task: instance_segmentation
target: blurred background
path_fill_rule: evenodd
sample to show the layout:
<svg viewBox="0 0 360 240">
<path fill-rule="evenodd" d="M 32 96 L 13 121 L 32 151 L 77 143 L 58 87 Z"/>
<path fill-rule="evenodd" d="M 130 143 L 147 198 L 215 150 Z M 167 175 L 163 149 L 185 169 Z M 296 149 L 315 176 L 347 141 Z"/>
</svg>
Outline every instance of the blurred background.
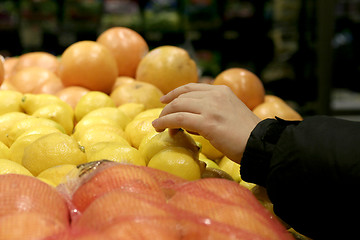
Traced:
<svg viewBox="0 0 360 240">
<path fill-rule="evenodd" d="M 252 71 L 260 77 L 264 84 L 267 93 L 279 96 L 286 100 L 303 115 L 324 114 L 360 121 L 360 0 L 147 0 L 0 0 L 0 54 L 4 56 L 15 56 L 32 51 L 45 51 L 59 56 L 72 43 L 82 40 L 95 40 L 99 34 L 109 27 L 122 26 L 132 28 L 141 34 L 149 44 L 150 49 L 162 45 L 175 45 L 185 48 L 196 61 L 202 78 L 213 78 L 222 71 L 231 67 L 243 67 Z"/>
</svg>

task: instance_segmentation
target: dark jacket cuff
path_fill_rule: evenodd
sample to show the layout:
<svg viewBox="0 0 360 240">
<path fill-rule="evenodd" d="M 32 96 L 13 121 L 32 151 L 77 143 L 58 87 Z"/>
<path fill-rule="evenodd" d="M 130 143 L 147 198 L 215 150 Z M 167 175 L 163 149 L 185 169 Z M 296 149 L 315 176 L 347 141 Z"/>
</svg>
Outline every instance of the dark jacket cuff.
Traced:
<svg viewBox="0 0 360 240">
<path fill-rule="evenodd" d="M 274 119 L 266 119 L 262 121 L 255 127 L 250 136 L 247 143 L 241 162 L 241 166 L 240 170 L 241 178 L 245 181 L 257 184 L 266 187 L 266 179 L 268 174 L 270 162 L 275 146 L 279 139 L 283 131 L 288 125 L 295 124 L 299 123 L 299 121 L 286 121 L 279 118 Z"/>
</svg>

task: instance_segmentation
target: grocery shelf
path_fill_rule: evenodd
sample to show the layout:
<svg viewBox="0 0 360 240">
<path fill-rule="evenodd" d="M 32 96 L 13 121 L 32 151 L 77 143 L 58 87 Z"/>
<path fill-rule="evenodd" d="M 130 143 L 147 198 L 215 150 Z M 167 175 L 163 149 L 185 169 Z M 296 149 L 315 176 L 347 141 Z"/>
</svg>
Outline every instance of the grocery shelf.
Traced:
<svg viewBox="0 0 360 240">
<path fill-rule="evenodd" d="M 214 77 L 223 70 L 230 67 L 244 67 L 252 71 L 262 79 L 267 91 L 285 99 L 298 103 L 300 107 L 311 106 L 310 114 L 336 114 L 339 110 L 331 107 L 332 89 L 337 87 L 352 88 L 354 80 L 349 76 L 359 74 L 360 57 L 350 53 L 359 49 L 357 28 L 360 24 L 359 0 L 324 0 L 310 1 L 302 0 L 252 1 L 248 0 L 196 1 L 185 0 L 151 1 L 140 0 L 136 1 L 116 1 L 112 0 L 96 1 L 83 1 L 67 0 L 51 1 L 9 0 L 0 2 L 0 34 L 5 37 L 0 38 L 0 55 L 19 55 L 24 52 L 41 50 L 60 55 L 70 43 L 82 40 L 95 40 L 97 35 L 107 27 L 120 25 L 132 28 L 145 37 L 151 49 L 160 45 L 177 45 L 186 49 L 199 65 L 199 72 L 205 77 Z M 358 111 L 350 109 L 340 111 L 346 114 Z"/>
<path fill-rule="evenodd" d="M 343 118 L 360 119 L 360 94 L 359 92 L 355 92 L 348 89 L 333 89 L 331 93 L 331 101 L 330 106 L 332 115 L 338 116 Z"/>
</svg>

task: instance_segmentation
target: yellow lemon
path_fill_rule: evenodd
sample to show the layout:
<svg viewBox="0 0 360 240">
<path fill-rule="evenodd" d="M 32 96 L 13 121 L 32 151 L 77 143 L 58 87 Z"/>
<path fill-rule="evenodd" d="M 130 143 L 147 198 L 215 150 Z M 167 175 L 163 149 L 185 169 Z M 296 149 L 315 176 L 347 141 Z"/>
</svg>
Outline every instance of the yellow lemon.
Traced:
<svg viewBox="0 0 360 240">
<path fill-rule="evenodd" d="M 190 134 L 195 141 L 201 144 L 201 152 L 208 158 L 213 160 L 222 158 L 224 156 L 223 153 L 216 149 L 207 139 L 200 135 L 192 134 Z"/>
<path fill-rule="evenodd" d="M 0 115 L 10 112 L 22 112 L 23 110 L 20 103 L 23 96 L 23 94 L 17 91 L 11 90 L 1 90 L 0 93 L 0 103 L 1 101 L 0 110 Z"/>
<path fill-rule="evenodd" d="M 0 141 L 4 143 L 8 146 L 10 146 L 7 135 L 8 135 L 9 130 L 16 122 L 26 118 L 30 117 L 30 115 L 20 112 L 9 112 L 11 113 L 6 113 L 2 115 L 0 115 Z"/>
<path fill-rule="evenodd" d="M 28 118 L 26 118 L 21 120 L 14 123 L 9 130 L 8 135 L 7 133 L 8 142 L 10 145 L 22 134 L 27 131 L 35 128 L 41 126 L 46 126 L 53 127 L 57 129 L 63 133 L 65 133 L 65 129 L 58 123 L 52 120 L 44 118 L 32 117 Z"/>
<path fill-rule="evenodd" d="M 165 131 L 151 135 L 151 134 L 147 135 L 143 140 L 138 148 L 145 158 L 147 163 L 155 154 L 167 148 L 172 147 L 182 147 L 187 149 L 192 152 L 195 158 L 199 158 L 199 149 L 195 142 L 192 138 L 188 133 L 181 129 L 171 134 L 167 128 Z"/>
<path fill-rule="evenodd" d="M 143 137 L 140 143 L 138 148 L 142 153 L 143 155 L 144 153 L 144 149 L 145 147 L 148 143 L 155 135 L 159 134 L 159 133 L 155 131 L 152 131 L 150 132 Z"/>
<path fill-rule="evenodd" d="M 96 109 L 88 113 L 84 118 L 95 116 L 96 117 L 102 117 L 111 119 L 118 123 L 120 127 L 124 130 L 126 126 L 130 121 L 130 119 L 127 115 L 117 108 L 111 107 L 102 107 L 97 109 Z"/>
<path fill-rule="evenodd" d="M 79 141 L 82 137 L 82 139 L 87 138 L 84 136 L 88 135 L 93 136 L 94 132 L 98 132 L 102 134 L 113 133 L 118 135 L 122 137 L 128 141 L 127 137 L 124 131 L 120 128 L 119 127 L 107 124 L 97 124 L 89 126 L 87 129 L 83 129 L 81 132 L 81 135 L 79 131 L 77 131 L 75 132 L 80 134 L 73 134 L 73 137 L 77 140 Z"/>
<path fill-rule="evenodd" d="M 200 153 L 199 156 L 199 160 L 205 163 L 206 164 L 206 168 L 211 168 L 220 169 L 220 168 L 217 163 L 212 160 L 207 158 L 204 154 Z"/>
<path fill-rule="evenodd" d="M 21 107 L 23 108 L 24 112 L 30 115 L 31 115 L 38 109 L 47 105 L 53 104 L 57 104 L 62 105 L 65 109 L 66 107 L 67 111 L 72 112 L 73 110 L 71 106 L 65 102 L 63 101 L 58 97 L 54 95 L 50 94 L 44 94 L 46 93 L 39 94 L 25 93 L 23 96 L 21 103 Z"/>
<path fill-rule="evenodd" d="M 134 117 L 134 119 L 138 119 L 142 118 L 151 117 L 154 119 L 158 118 L 160 114 L 163 109 L 162 107 L 160 108 L 156 108 L 148 109 L 144 111 L 141 112 Z"/>
<path fill-rule="evenodd" d="M 8 146 L 2 142 L 0 142 L 0 160 L 1 158 L 8 159 L 10 158 L 10 150 Z"/>
<path fill-rule="evenodd" d="M 9 159 L 20 164 L 22 164 L 22 160 L 24 152 L 24 149 L 33 142 L 42 136 L 44 136 L 44 134 L 31 134 L 29 135 L 23 135 L 17 138 L 11 146 L 10 145 L 9 152 L 10 156 Z"/>
<path fill-rule="evenodd" d="M 104 132 L 101 127 L 98 127 L 94 126 L 94 128 L 92 127 L 83 132 L 83 133 L 79 138 L 78 140 L 79 144 L 87 149 L 88 148 L 94 144 L 100 142 L 118 142 L 124 145 L 130 146 L 129 142 L 121 135 L 123 134 L 118 134 L 117 132 L 113 131 Z"/>
<path fill-rule="evenodd" d="M 79 139 L 80 136 L 83 135 L 83 132 L 95 125 L 106 125 L 116 127 L 122 129 L 120 124 L 113 120 L 109 118 L 97 116 L 90 116 L 80 120 L 75 126 L 73 132 L 73 136 L 75 139 Z"/>
<path fill-rule="evenodd" d="M 148 163 L 148 167 L 149 167 L 165 171 L 185 179 L 188 180 L 195 180 L 201 178 L 201 169 L 199 164 L 193 156 L 193 152 L 185 148 L 181 147 L 169 147 L 159 152 L 152 157 Z"/>
<path fill-rule="evenodd" d="M 58 186 L 56 185 L 51 181 L 50 180 L 38 177 L 35 177 L 38 179 L 42 181 L 43 182 L 44 182 L 49 185 L 55 188 Z"/>
<path fill-rule="evenodd" d="M 90 91 L 83 96 L 82 96 L 78 102 L 75 107 L 75 118 L 76 122 L 78 122 L 88 113 L 96 109 L 103 107 L 115 107 L 115 105 L 114 101 L 110 98 L 111 97 L 103 92 L 97 91 Z"/>
<path fill-rule="evenodd" d="M 141 103 L 125 103 L 121 105 L 117 108 L 120 110 L 128 116 L 131 121 L 136 115 L 137 115 L 141 112 L 145 110 L 145 105 Z"/>
<path fill-rule="evenodd" d="M 236 182 L 240 182 L 241 181 L 240 172 L 240 164 L 237 163 L 229 159 L 228 157 L 224 156 L 219 162 L 218 164 L 221 170 L 222 170 L 229 174 Z"/>
<path fill-rule="evenodd" d="M 81 164 L 86 162 L 86 156 L 82 149 L 78 144 L 75 139 L 63 133 L 50 133 L 52 134 L 45 135 L 39 138 L 33 142 L 25 148 L 23 157 L 22 162 L 23 166 L 27 168 L 35 177 L 41 172 L 51 167 L 64 164 L 72 164 L 76 165 Z"/>
<path fill-rule="evenodd" d="M 57 128 L 56 128 L 52 126 L 48 126 L 44 125 L 44 126 L 39 125 L 41 126 L 36 126 L 28 130 L 27 130 L 20 135 L 16 138 L 15 142 L 11 143 L 13 144 L 18 140 L 16 139 L 29 135 L 44 135 L 56 132 L 63 132 Z"/>
<path fill-rule="evenodd" d="M 37 109 L 32 115 L 32 116 L 50 119 L 60 124 L 65 130 L 66 134 L 70 135 L 72 132 L 74 125 L 74 114 L 72 109 L 67 108 L 62 104 L 51 104 L 47 105 Z"/>
<path fill-rule="evenodd" d="M 248 182 L 241 180 L 239 184 L 242 186 L 243 186 L 249 189 L 250 190 L 251 190 L 256 186 L 258 186 L 256 184 Z"/>
<path fill-rule="evenodd" d="M 77 171 L 77 169 L 76 165 L 72 164 L 61 164 L 63 165 L 59 165 L 46 169 L 37 175 L 37 179 L 38 178 L 43 181 L 45 180 L 46 181 L 47 180 L 50 185 L 56 186 L 67 181 L 67 177 L 70 172 L 73 171 Z"/>
<path fill-rule="evenodd" d="M 20 174 L 24 175 L 33 176 L 30 171 L 20 164 L 10 160 L 6 159 L 0 159 L 0 174 Z"/>
<path fill-rule="evenodd" d="M 152 121 L 155 119 L 152 117 L 148 117 L 146 118 L 134 119 L 127 125 L 125 129 L 125 133 L 129 141 L 133 147 L 138 148 L 143 138 L 148 134 L 153 132 L 154 133 L 156 132 L 155 128 L 152 125 Z"/>
<path fill-rule="evenodd" d="M 117 162 L 123 163 L 127 163 L 141 166 L 145 166 L 145 159 L 137 149 L 128 145 L 125 145 L 119 142 L 100 142 L 93 145 L 86 152 L 88 162 L 98 161 L 104 159 Z"/>
</svg>

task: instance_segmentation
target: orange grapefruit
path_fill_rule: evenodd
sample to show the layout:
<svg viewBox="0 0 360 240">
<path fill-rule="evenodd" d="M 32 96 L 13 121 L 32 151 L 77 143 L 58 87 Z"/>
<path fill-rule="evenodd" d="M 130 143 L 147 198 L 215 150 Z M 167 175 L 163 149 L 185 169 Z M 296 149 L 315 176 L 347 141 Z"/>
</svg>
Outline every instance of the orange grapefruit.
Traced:
<svg viewBox="0 0 360 240">
<path fill-rule="evenodd" d="M 179 47 L 173 46 L 161 46 L 152 50 L 142 58 L 138 66 L 136 74 L 136 80 L 150 83 L 156 86 L 165 94 L 178 87 L 190 83 L 196 83 L 198 79 L 197 65 L 190 56 L 187 51 Z"/>
<path fill-rule="evenodd" d="M 265 90 L 262 82 L 255 74 L 248 70 L 243 68 L 230 68 L 223 71 L 217 75 L 213 83 L 215 85 L 225 85 L 231 88 L 232 91 L 236 94 L 238 98 L 242 100 L 247 107 L 251 110 L 261 103 L 264 102 Z"/>
<path fill-rule="evenodd" d="M 20 55 L 20 56 L 17 61 L 16 65 L 15 65 L 13 70 L 16 71 L 20 70 L 27 67 L 41 67 L 49 70 L 53 72 L 56 72 L 59 63 L 57 57 L 49 53 L 45 52 L 30 52 Z"/>
<path fill-rule="evenodd" d="M 253 109 L 253 113 L 259 117 L 261 119 L 271 118 L 275 118 L 275 116 L 279 117 L 285 120 L 303 120 L 302 116 L 289 105 L 282 99 L 279 97 L 272 95 L 266 95 L 265 98 L 265 102 L 260 104 Z"/>
<path fill-rule="evenodd" d="M 101 44 L 107 47 L 111 52 L 114 56 L 116 60 L 118 69 L 118 76 L 124 76 L 135 77 L 136 70 L 139 63 L 142 58 L 149 50 L 148 45 L 144 39 L 140 34 L 133 30 L 125 27 L 113 27 L 100 34 L 96 41 Z"/>
<path fill-rule="evenodd" d="M 74 109 L 81 97 L 83 96 L 91 90 L 78 86 L 68 86 L 70 87 L 66 87 L 55 93 L 55 96 L 59 97 L 62 100 L 67 103 Z"/>
<path fill-rule="evenodd" d="M 5 74 L 4 72 L 4 77 L 5 79 L 11 76 L 15 67 L 15 65 L 16 65 L 18 61 L 18 57 L 9 57 L 5 58 L 5 59 L 3 63 L 4 67 Z"/>
<path fill-rule="evenodd" d="M 118 74 L 116 60 L 108 49 L 104 46 L 94 41 L 80 41 L 69 46 L 62 55 L 58 69 L 58 73 L 65 87 L 72 86 L 80 86 L 95 91 L 101 91 L 109 94 Z"/>
<path fill-rule="evenodd" d="M 63 88 L 61 80 L 51 71 L 44 68 L 38 67 L 28 67 L 22 69 L 18 71 L 9 78 L 9 83 L 19 91 L 23 93 L 47 93 L 52 94 L 58 91 Z"/>
<path fill-rule="evenodd" d="M 164 107 L 164 104 L 160 102 L 160 97 L 164 95 L 157 87 L 152 84 L 144 82 L 135 81 L 120 85 L 111 92 L 110 96 L 114 102 L 117 107 L 125 103 L 139 103 L 144 104 L 145 108 L 147 109 L 160 107 Z"/>
</svg>

